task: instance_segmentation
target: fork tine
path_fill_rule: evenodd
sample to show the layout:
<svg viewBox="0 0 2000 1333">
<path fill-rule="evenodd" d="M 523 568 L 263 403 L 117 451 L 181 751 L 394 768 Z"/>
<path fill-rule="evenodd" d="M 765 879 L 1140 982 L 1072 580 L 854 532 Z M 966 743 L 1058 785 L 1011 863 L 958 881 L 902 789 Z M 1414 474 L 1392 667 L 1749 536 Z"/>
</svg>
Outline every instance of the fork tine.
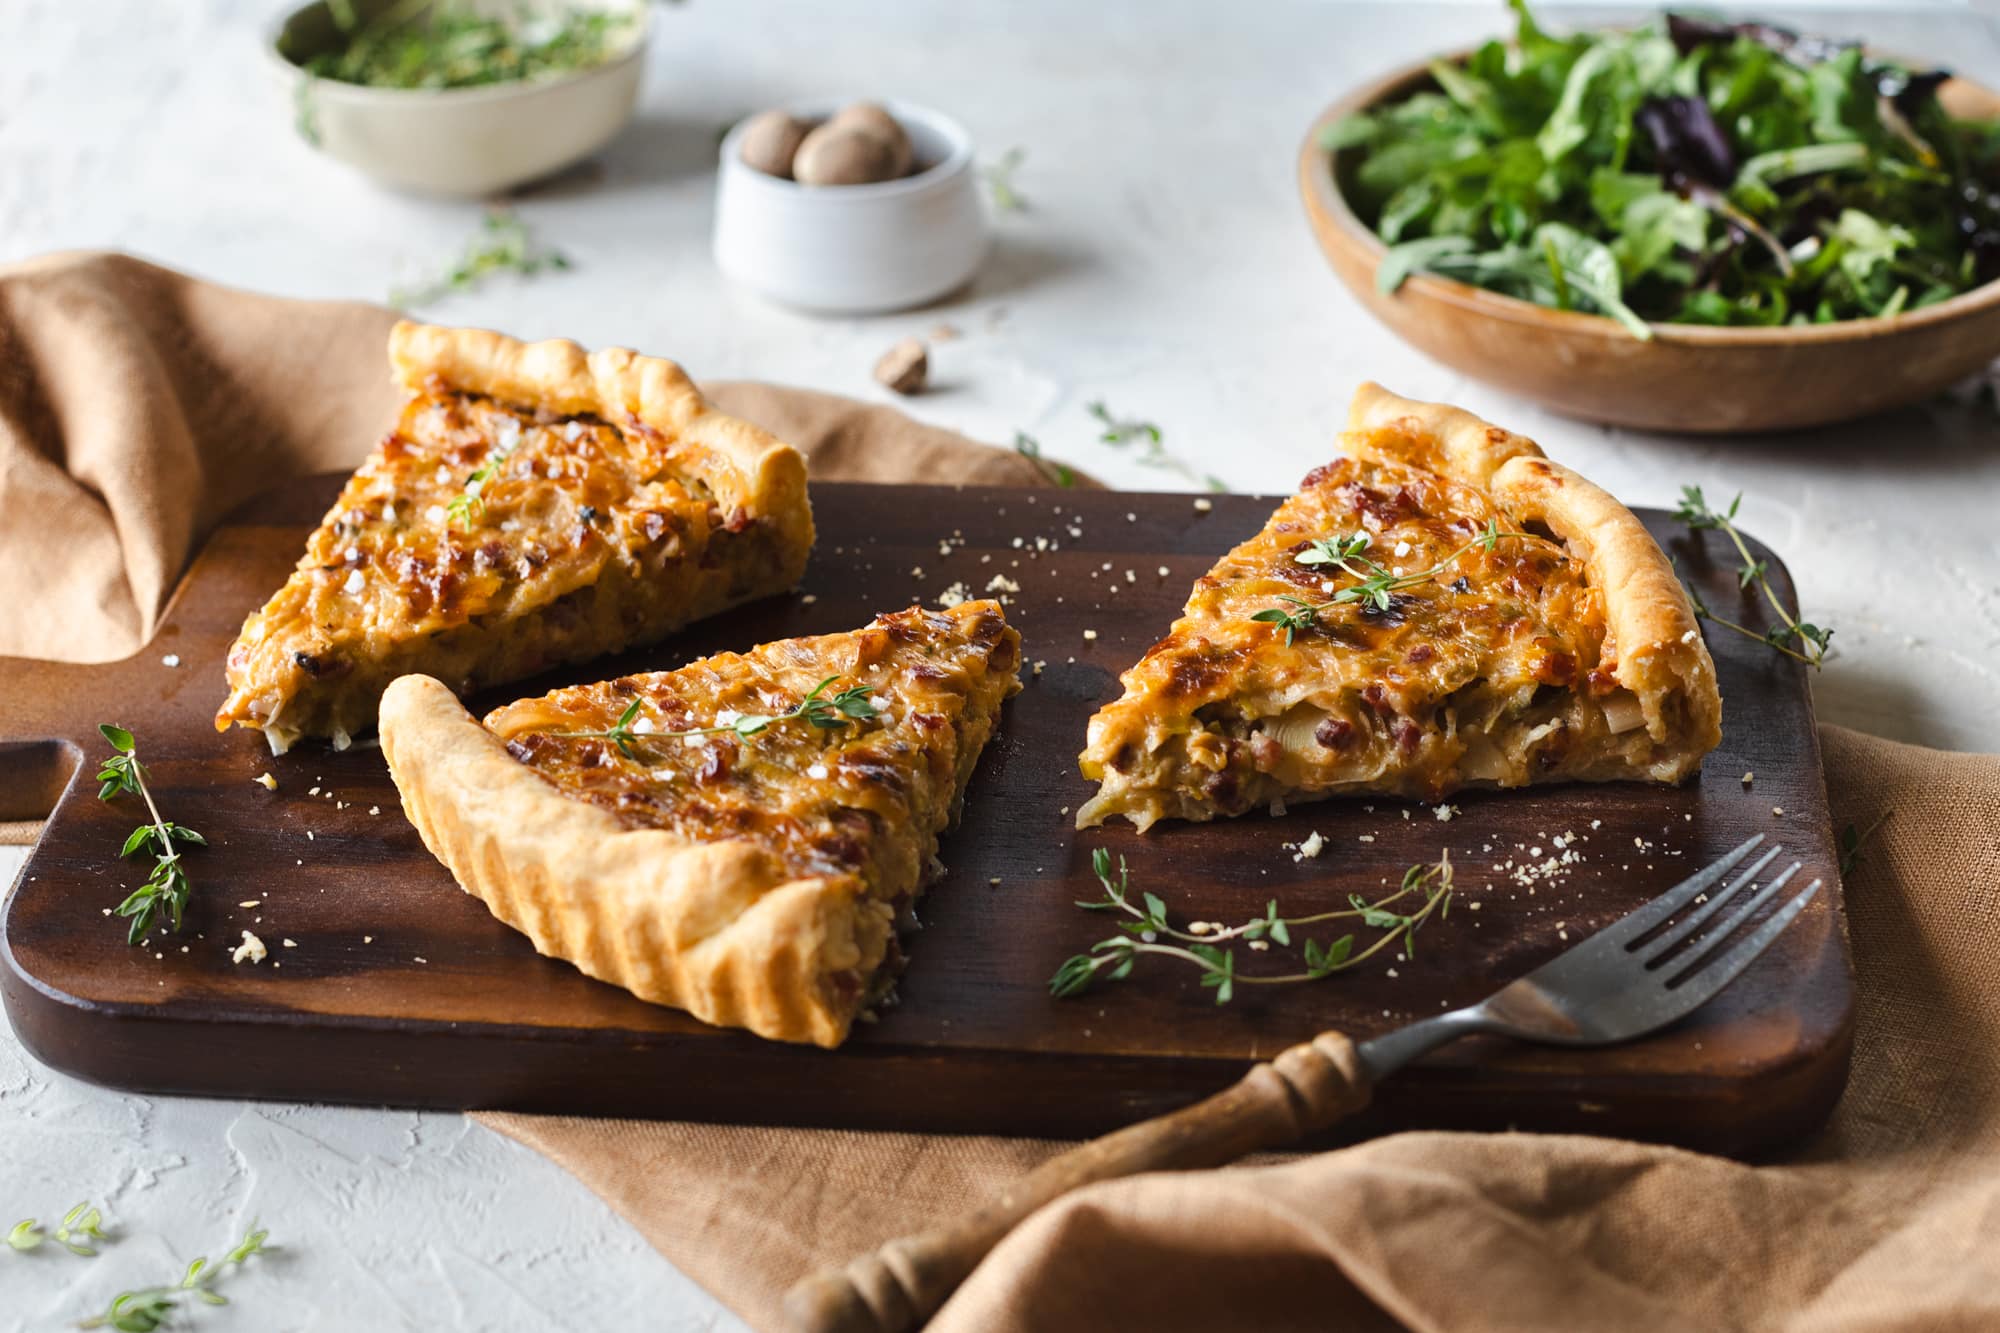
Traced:
<svg viewBox="0 0 2000 1333">
<path fill-rule="evenodd" d="M 1596 938 L 1627 946 L 1669 918 L 1700 894 L 1713 887 L 1739 862 L 1764 840 L 1763 834 L 1752 837 L 1695 875 L 1664 892 L 1649 903 L 1638 908 L 1603 930 Z"/>
<path fill-rule="evenodd" d="M 1726 887 L 1712 895 L 1705 904 L 1671 929 L 1645 945 L 1648 955 L 1645 959 L 1647 967 L 1655 966 L 1728 903 L 1746 885 L 1752 882 L 1782 851 L 1782 846 L 1773 846 L 1745 869 Z"/>
<path fill-rule="evenodd" d="M 1711 961 L 1698 962 L 1693 969 L 1676 979 L 1685 983 L 1670 991 L 1680 1012 L 1687 1013 L 1700 1006 L 1731 982 L 1777 939 L 1786 928 L 1804 909 L 1823 884 L 1816 879 L 1748 936 Z"/>
</svg>

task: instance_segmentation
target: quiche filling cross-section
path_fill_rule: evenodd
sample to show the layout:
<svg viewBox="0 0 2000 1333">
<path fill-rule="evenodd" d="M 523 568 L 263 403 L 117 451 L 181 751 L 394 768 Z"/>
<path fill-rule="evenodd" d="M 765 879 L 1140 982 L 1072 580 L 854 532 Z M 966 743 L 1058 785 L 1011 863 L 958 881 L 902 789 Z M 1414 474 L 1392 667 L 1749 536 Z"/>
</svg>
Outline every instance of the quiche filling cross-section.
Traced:
<svg viewBox="0 0 2000 1333">
<path fill-rule="evenodd" d="M 1669 563 L 1635 516 L 1590 482 L 1544 457 L 1536 445 L 1450 407 L 1410 402 L 1369 384 L 1358 391 L 1340 459 L 1313 471 L 1259 532 L 1223 557 L 1195 586 L 1181 619 L 1122 678 L 1124 696 L 1093 716 L 1080 766 L 1101 789 L 1078 813 L 1079 827 L 1123 815 L 1142 830 L 1163 817 L 1200 820 L 1343 793 L 1372 792 L 1435 800 L 1463 786 L 1613 780 L 1681 781 L 1719 740 L 1720 698 L 1694 613 Z"/>
<path fill-rule="evenodd" d="M 226 661 L 230 691 L 216 722 L 260 728 L 279 752 L 300 736 L 330 737 L 338 747 L 373 724 L 381 692 L 396 676 L 422 671 L 462 693 L 658 639 L 691 621 L 793 585 L 802 571 L 814 537 L 801 456 L 764 432 L 713 410 L 675 364 L 614 348 L 588 355 L 568 341 L 525 344 L 484 331 L 444 329 L 403 322 L 391 333 L 391 361 L 408 397 L 398 422 L 348 482 L 285 585 L 249 619 Z"/>
<path fill-rule="evenodd" d="M 901 968 L 896 929 L 937 871 L 935 853 L 1006 698 L 1019 689 L 1019 638 L 995 602 L 978 600 L 944 611 L 913 610 L 882 616 L 858 632 L 777 641 L 665 671 L 564 689 L 499 708 L 477 723 L 441 684 L 420 675 L 397 680 L 382 699 L 381 741 L 409 817 L 461 886 L 547 953 L 646 999 L 775 1039 L 838 1046 L 859 1014 L 883 998 Z"/>
</svg>

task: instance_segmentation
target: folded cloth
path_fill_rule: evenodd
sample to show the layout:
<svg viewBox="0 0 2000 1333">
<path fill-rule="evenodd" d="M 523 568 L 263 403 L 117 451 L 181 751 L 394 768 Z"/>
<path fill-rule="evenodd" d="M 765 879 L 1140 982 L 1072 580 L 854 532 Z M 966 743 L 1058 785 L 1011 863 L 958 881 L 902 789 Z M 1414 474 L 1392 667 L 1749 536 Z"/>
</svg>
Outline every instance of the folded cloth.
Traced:
<svg viewBox="0 0 2000 1333">
<path fill-rule="evenodd" d="M 934 1330 L 1478 1329 L 1767 1330 L 2000 1329 L 2000 893 L 2000 757 L 1942 753 L 1825 726 L 1820 730 L 1836 827 L 1879 825 L 1845 883 L 1860 995 L 1852 1081 L 1830 1123 L 1779 1162 L 1753 1166 L 1670 1148 L 1576 1135 L 1408 1133 L 1271 1165 L 1142 1177 L 1085 1188 L 1046 1207 L 1009 1235 L 933 1322 Z M 636 1225 L 671 1260 L 757 1327 L 775 1327 L 784 1287 L 807 1272 L 959 1214 L 1066 1145 L 1019 1140 L 851 1133 L 488 1114 L 477 1118 L 561 1163 Z"/>
<path fill-rule="evenodd" d="M 1162 1329 L 2000 1329 L 2000 971 L 2000 758 L 1932 752 L 1824 726 L 1822 741 L 1836 826 L 1879 827 L 1846 884 L 1860 991 L 1853 1082 L 1829 1124 L 1780 1161 L 1756 1167 L 1655 1146 L 1581 1137 L 1407 1133 L 1316 1155 L 1202 1173 L 1155 1175 L 1088 1188 L 1042 1209 L 997 1249 L 935 1321 L 940 1330 Z M 394 410 L 381 350 L 391 314 L 368 306 L 286 301 L 228 291 L 127 258 L 85 254 L 0 268 L 0 569 L 0 654 L 101 661 L 139 648 L 200 536 L 233 506 L 291 474 L 353 466 Z M 620 1211 L 669 1258 L 756 1326 L 774 1326 L 787 1284 L 893 1236 L 953 1217 L 1064 1146 L 1039 1142 L 489 1114 L 477 1119 L 555 1158 Z M 913 422 L 891 409 L 766 385 L 709 385 L 715 400 L 807 450 L 815 477 L 1032 484 L 1044 479 L 1034 463 Z"/>
</svg>

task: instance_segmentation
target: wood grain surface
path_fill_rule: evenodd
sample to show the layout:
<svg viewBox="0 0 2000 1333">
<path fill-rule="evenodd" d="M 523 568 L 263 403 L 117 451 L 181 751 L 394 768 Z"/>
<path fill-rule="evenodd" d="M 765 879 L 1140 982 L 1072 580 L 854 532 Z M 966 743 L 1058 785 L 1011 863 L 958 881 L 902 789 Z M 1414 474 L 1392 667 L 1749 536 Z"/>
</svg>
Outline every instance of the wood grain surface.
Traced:
<svg viewBox="0 0 2000 1333">
<path fill-rule="evenodd" d="M 1220 823 L 1072 832 L 1070 815 L 1091 789 L 1074 767 L 1088 714 L 1117 692 L 1116 676 L 1166 629 L 1196 575 L 1268 516 L 1271 499 L 1118 493 L 817 485 L 813 495 L 822 538 L 802 591 L 717 617 L 659 646 L 502 691 L 475 706 L 780 637 L 845 629 L 948 590 L 1005 591 L 1029 661 L 1045 664 L 1012 702 L 941 853 L 949 872 L 924 900 L 898 1002 L 836 1053 L 778 1045 L 647 1005 L 542 956 L 458 889 L 405 823 L 378 749 L 303 746 L 274 759 L 256 734 L 213 732 L 224 654 L 243 618 L 281 582 L 342 479 L 320 476 L 274 492 L 217 532 L 186 578 L 154 643 L 130 661 L 94 667 L 0 659 L 0 820 L 54 813 L 0 919 L 0 988 L 17 1034 L 42 1061 L 79 1077 L 137 1091 L 456 1108 L 493 1108 L 869 1128 L 1071 1136 L 1105 1131 L 1209 1095 L 1283 1047 L 1330 1027 L 1361 1037 L 1485 996 L 1757 831 L 1780 840 L 1830 887 L 1739 983 L 1683 1025 L 1621 1048 L 1575 1052 L 1468 1039 L 1398 1076 L 1343 1136 L 1417 1125 L 1597 1131 L 1749 1154 L 1801 1131 L 1828 1111 L 1844 1083 L 1852 1026 L 1852 985 L 1834 849 L 1804 668 L 1736 634 L 1710 633 L 1725 700 L 1725 738 L 1698 781 L 1672 791 L 1625 784 L 1460 795 L 1453 819 L 1401 801 L 1334 801 Z M 1073 1000 L 1050 999 L 1044 982 L 1062 960 L 1110 932 L 1107 919 L 1072 904 L 1096 896 L 1089 856 L 1100 845 L 1129 858 L 1134 881 L 1189 918 L 1240 922 L 1277 897 L 1289 915 L 1331 908 L 1449 850 L 1460 871 L 1458 901 L 1420 936 L 1418 954 L 1311 985 L 1242 989 L 1229 1007 L 1165 963 Z M 94 799 L 100 720 L 136 730 L 164 813 L 210 838 L 188 861 L 196 892 L 182 935 L 134 950 L 109 911 L 145 873 L 115 854 L 139 811 Z M 1714 605 L 1761 625 L 1716 534 L 1691 539 L 1651 512 L 1643 516 Z M 270 948 L 261 965 L 229 957 L 247 928 Z M 1563 857 L 1575 861 L 1527 884 L 1509 868 Z M 1316 831 L 1327 845 L 1311 860 L 1285 849 Z M 1276 966 L 1273 956 L 1238 951 L 1242 970 Z M 1773 583 L 1789 599 L 1789 578 L 1773 557 Z"/>
</svg>

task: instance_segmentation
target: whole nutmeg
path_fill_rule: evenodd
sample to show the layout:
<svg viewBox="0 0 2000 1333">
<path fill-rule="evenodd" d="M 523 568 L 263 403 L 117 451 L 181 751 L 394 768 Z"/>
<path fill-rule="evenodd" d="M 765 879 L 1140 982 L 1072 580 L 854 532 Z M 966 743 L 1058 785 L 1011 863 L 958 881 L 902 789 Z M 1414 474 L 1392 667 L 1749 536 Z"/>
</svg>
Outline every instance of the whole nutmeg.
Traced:
<svg viewBox="0 0 2000 1333">
<path fill-rule="evenodd" d="M 914 337 L 907 337 L 892 346 L 878 361 L 874 369 L 874 379 L 899 395 L 911 395 L 921 392 L 927 383 L 928 373 L 927 347 L 924 342 Z"/>
<path fill-rule="evenodd" d="M 758 113 L 747 123 L 741 142 L 740 155 L 745 164 L 758 171 L 780 178 L 790 179 L 793 174 L 793 161 L 799 147 L 813 127 L 779 108 Z"/>
<path fill-rule="evenodd" d="M 909 175 L 914 159 L 913 148 L 906 130 L 884 106 L 874 102 L 858 102 L 845 107 L 828 121 L 829 125 L 847 129 L 858 129 L 878 136 L 890 145 L 894 156 L 894 177 Z"/>
<path fill-rule="evenodd" d="M 815 186 L 857 185 L 884 181 L 896 178 L 893 148 L 878 135 L 829 123 L 812 130 L 801 143 L 792 161 L 793 176 L 799 183 Z"/>
</svg>

